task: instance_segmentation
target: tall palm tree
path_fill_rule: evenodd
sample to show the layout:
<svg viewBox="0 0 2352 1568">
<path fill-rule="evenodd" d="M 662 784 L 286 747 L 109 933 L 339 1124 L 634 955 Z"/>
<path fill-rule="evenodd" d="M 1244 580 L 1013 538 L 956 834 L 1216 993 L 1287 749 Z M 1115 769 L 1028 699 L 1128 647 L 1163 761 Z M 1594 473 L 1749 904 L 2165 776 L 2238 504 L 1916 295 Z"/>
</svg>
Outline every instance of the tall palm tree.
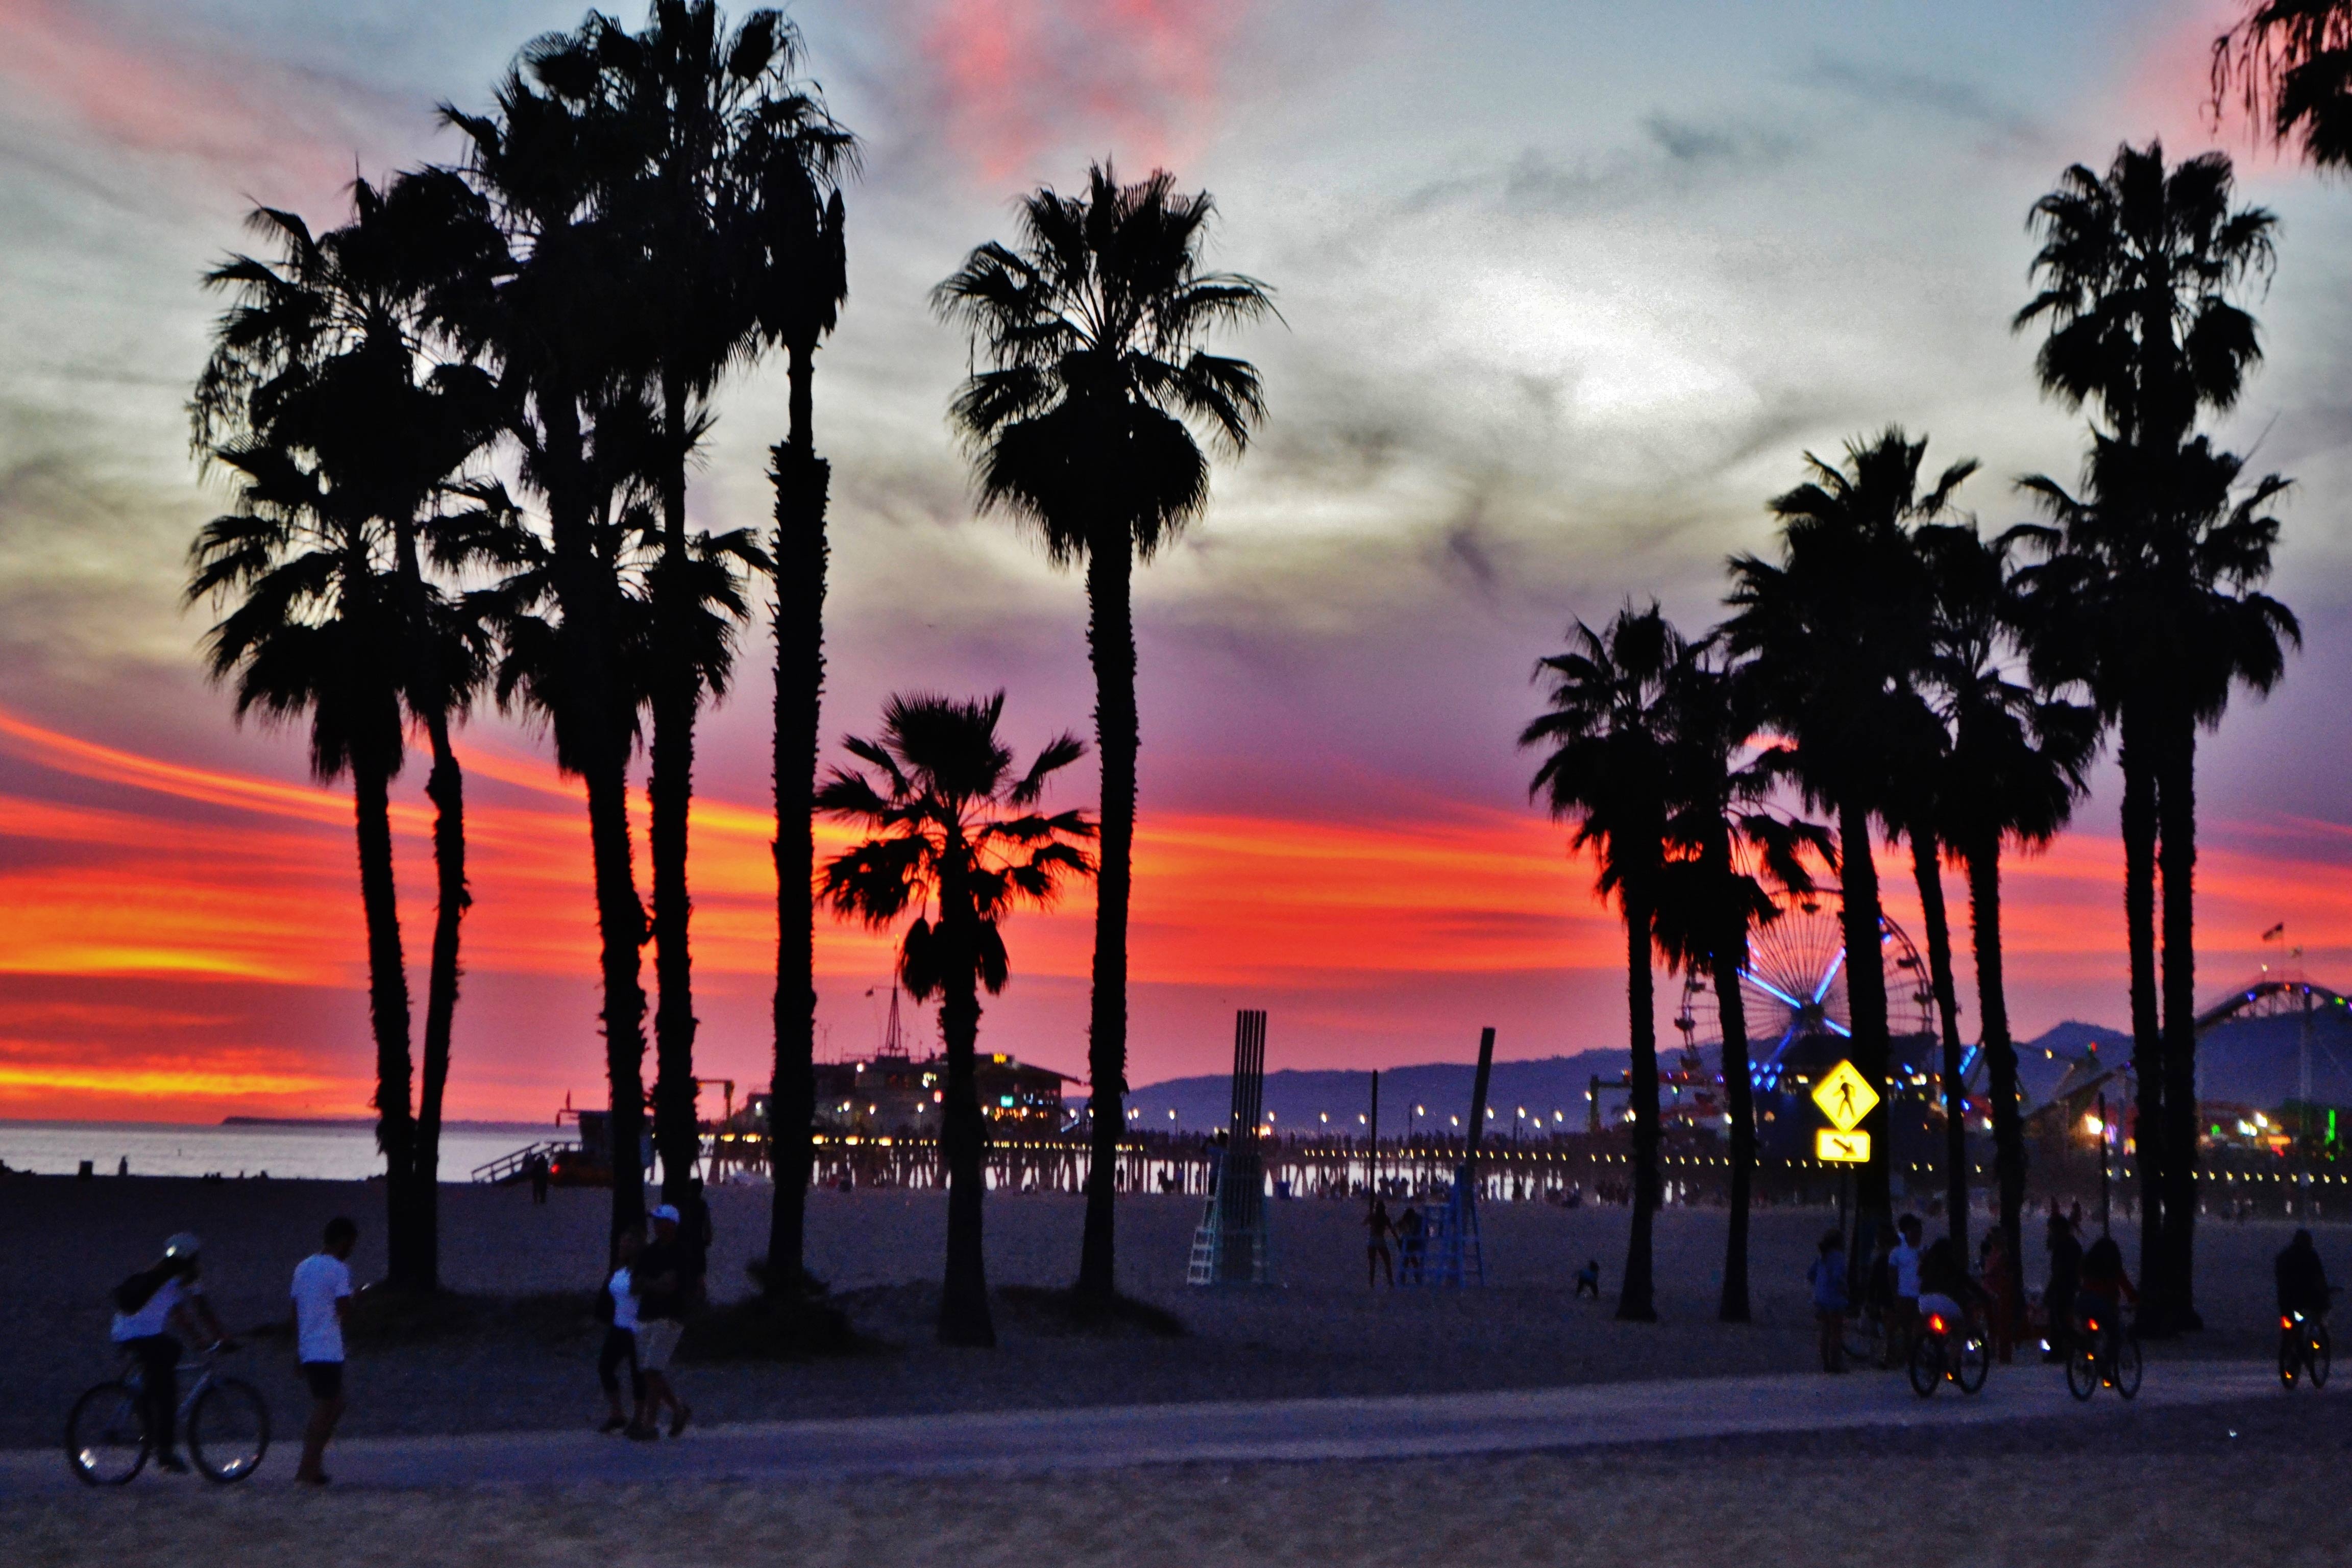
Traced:
<svg viewBox="0 0 2352 1568">
<path fill-rule="evenodd" d="M 856 170 L 857 143 L 830 115 L 813 89 L 790 98 L 767 100 L 751 128 L 747 163 L 757 172 L 751 223 L 761 260 L 761 331 L 788 354 L 787 438 L 771 448 L 776 589 L 772 773 L 778 828 L 774 847 L 779 910 L 770 1130 L 772 1196 L 765 1287 L 773 1293 L 804 1282 L 804 1214 L 813 1155 L 815 1020 L 814 888 L 819 872 L 814 828 L 824 671 L 823 622 L 829 551 L 826 521 L 830 465 L 814 450 L 813 369 L 818 345 L 835 328 L 847 292 L 843 181 Z"/>
<path fill-rule="evenodd" d="M 2234 175 L 2228 157 L 2211 153 L 2167 168 L 2159 142 L 2120 148 L 2105 175 L 2074 164 L 2034 206 L 2032 222 L 2042 242 L 2032 267 L 2041 292 L 2018 313 L 2013 326 L 2048 325 L 2036 363 L 2044 389 L 2070 407 L 2091 407 L 2099 422 L 2085 485 L 2100 504 L 2077 521 L 2099 520 L 2113 539 L 2103 549 L 2076 556 L 2077 567 L 2104 560 L 2111 569 L 2132 555 L 2181 562 L 2205 500 L 2180 491 L 2206 489 L 2207 459 L 2189 455 L 2200 416 L 2233 406 L 2261 351 L 2255 321 L 2233 299 L 2249 277 L 2266 277 L 2274 262 L 2273 214 L 2235 204 Z M 2148 642 L 2139 613 L 2118 602 L 2116 623 L 2135 654 L 2108 648 L 2103 704 L 2121 726 L 2126 902 L 2136 1061 L 2140 1079 L 2139 1160 L 2144 1187 L 2152 1175 L 2164 1195 L 2163 1250 L 2142 1268 L 2155 1278 L 2157 1299 L 2143 1319 L 2153 1331 L 2197 1325 L 2190 1275 L 2195 1173 L 2193 889 L 2193 703 L 2184 707 L 2165 647 Z M 2160 1016 L 2156 910 L 2158 871 L 2164 907 Z M 2067 499 L 2054 483 L 2034 482 L 2048 505 L 2063 515 Z"/>
<path fill-rule="evenodd" d="M 1828 837 L 1811 824 L 1788 822 L 1758 808 L 1773 785 L 1770 772 L 1749 754 L 1757 726 L 1753 689 L 1741 668 L 1723 662 L 1711 642 L 1685 647 L 1667 680 L 1664 857 L 1658 869 L 1654 927 L 1657 947 L 1673 970 L 1706 974 L 1716 990 L 1730 1152 L 1729 1219 L 1718 1313 L 1721 1321 L 1749 1321 L 1748 1249 L 1749 1212 L 1757 1140 L 1742 977 L 1748 963 L 1750 932 L 1778 918 L 1781 909 L 1757 872 L 1767 872 L 1785 892 L 1802 895 L 1813 889 L 1802 851 L 1829 859 Z"/>
<path fill-rule="evenodd" d="M 1546 711 L 1523 730 L 1518 743 L 1547 752 L 1529 786 L 1558 819 L 1575 822 L 1571 848 L 1597 852 L 1599 891 L 1616 897 L 1625 926 L 1634 1185 L 1633 1221 L 1616 1317 L 1623 1321 L 1655 1321 L 1652 1229 L 1659 1195 L 1660 1122 L 1652 953 L 1667 826 L 1672 684 L 1686 659 L 1685 643 L 1654 604 L 1643 612 L 1627 605 L 1601 633 L 1579 621 L 1570 631 L 1570 649 L 1539 661 L 1537 679 L 1549 680 Z"/>
<path fill-rule="evenodd" d="M 316 236 L 294 215 L 261 209 L 249 221 L 275 243 L 270 258 L 235 257 L 206 279 L 235 295 L 193 403 L 199 448 L 216 452 L 225 441 L 272 448 L 311 468 L 351 524 L 389 531 L 391 562 L 383 612 L 397 630 L 400 697 L 428 739 L 433 761 L 425 792 L 435 806 L 434 846 L 438 896 L 429 969 L 422 1060 L 404 1182 L 388 1182 L 394 1279 L 409 1289 L 437 1288 L 437 1145 L 458 981 L 460 921 L 471 900 L 466 889 L 463 781 L 449 734 L 484 678 L 483 647 L 463 607 L 426 578 L 417 535 L 434 525 L 438 494 L 496 431 L 496 409 L 485 379 L 464 364 L 432 363 L 423 342 L 414 249 L 440 217 L 417 208 L 432 194 L 402 180 L 384 192 L 362 180 L 353 185 L 353 216 L 346 226 Z"/>
<path fill-rule="evenodd" d="M 2101 727 L 2096 710 L 2021 680 L 2020 641 L 2031 621 L 2013 562 L 2019 532 L 1984 540 L 1971 522 L 1923 527 L 1914 535 L 1932 586 L 1934 647 L 1923 682 L 1953 740 L 1942 763 L 1936 821 L 1938 837 L 1964 869 L 1969 889 L 1981 1049 L 1987 1068 L 2000 1228 L 2009 1258 L 2019 1258 L 2026 1170 L 2015 1051 L 2008 1020 L 2001 938 L 2000 860 L 2004 847 L 2042 847 L 2063 828 L 2085 787 L 2083 771 L 2096 748 Z M 1966 1114 L 1948 1077 L 1948 1117 Z"/>
<path fill-rule="evenodd" d="M 2352 5 L 2344 0 L 2252 0 L 2244 17 L 2214 40 L 2211 52 L 2211 109 L 2217 121 L 2234 90 L 2245 110 L 2277 144 L 2298 140 L 2304 159 L 2321 171 L 2352 168 Z"/>
<path fill-rule="evenodd" d="M 1238 455 L 1265 411 L 1255 368 L 1202 347 L 1214 330 L 1249 322 L 1272 311 L 1269 290 L 1253 278 L 1202 270 L 1200 257 L 1213 208 L 1208 194 L 1181 195 L 1166 171 L 1124 185 L 1108 163 L 1092 166 L 1083 196 L 1040 189 L 1023 200 L 1018 244 L 983 244 L 932 295 L 936 309 L 971 331 L 975 359 L 986 360 L 960 390 L 951 417 L 975 453 L 981 501 L 1037 528 L 1053 564 L 1085 563 L 1089 606 L 1088 646 L 1096 679 L 1102 827 L 1089 1037 L 1091 1145 L 1078 1297 L 1100 1304 L 1115 1294 L 1113 1206 L 1118 1145 L 1125 1125 L 1127 941 L 1139 736 L 1131 589 L 1133 564 L 1149 560 L 1206 507 L 1210 479 L 1196 428 Z"/>
<path fill-rule="evenodd" d="M 879 739 L 848 739 L 845 749 L 877 773 L 835 769 L 818 795 L 819 808 L 876 835 L 827 863 L 822 895 L 837 913 L 885 930 L 915 910 L 900 942 L 898 976 L 916 1000 L 937 996 L 947 1058 L 943 1133 L 950 1201 L 946 1265 L 939 1336 L 946 1344 L 993 1345 L 982 1250 L 984 1123 L 975 1086 L 980 990 L 1000 994 L 1011 972 L 1001 923 L 1016 907 L 1049 905 L 1065 881 L 1093 870 L 1080 845 L 1094 838 L 1094 826 L 1076 810 L 1045 815 L 1034 809 L 1053 774 L 1084 754 L 1080 741 L 1066 733 L 1043 747 L 1024 773 L 996 732 L 1004 695 L 964 702 L 929 695 L 896 696 L 887 704 Z"/>
<path fill-rule="evenodd" d="M 2242 487 L 2242 460 L 2198 437 L 2166 453 L 2099 436 L 2080 497 L 2039 476 L 2026 481 L 2057 527 L 2019 531 L 2049 552 L 2047 563 L 2024 571 L 2039 660 L 2051 671 L 2085 680 L 2105 710 L 2122 710 L 2126 765 L 2135 742 L 2143 748 L 2137 800 L 2126 776 L 2126 806 L 2138 805 L 2139 850 L 2158 836 L 2154 863 L 2163 876 L 2163 1036 L 2160 1059 L 2135 1055 L 2142 1079 L 2138 1135 L 2143 1190 L 2149 1180 L 2149 1071 L 2159 1072 L 2161 1243 L 2142 1269 L 2157 1279 L 2156 1328 L 2197 1328 L 2193 1284 L 2198 1133 L 2193 999 L 2194 766 L 2197 731 L 2217 725 L 2236 686 L 2264 694 L 2284 677 L 2285 647 L 2299 643 L 2300 627 L 2288 607 L 2258 590 L 2269 576 L 2280 523 L 2266 509 L 2288 486 L 2275 474 Z M 2145 895 L 2133 912 L 2154 913 Z"/>
<path fill-rule="evenodd" d="M 584 783 L 598 923 L 614 1183 L 613 1234 L 642 1225 L 645 1200 L 637 1166 L 644 1131 L 645 997 L 639 956 L 648 928 L 635 882 L 626 789 L 635 711 L 624 661 L 624 590 L 598 542 L 602 508 L 612 490 L 596 460 L 599 416 L 636 403 L 622 390 L 640 380 L 649 355 L 643 315 L 636 308 L 634 231 L 609 213 L 608 199 L 635 171 L 634 143 L 589 75 L 577 70 L 578 39 L 555 34 L 529 45 L 499 88 L 493 114 L 442 110 L 466 144 L 465 179 L 477 195 L 487 237 L 470 264 L 440 279 L 435 300 L 436 322 L 455 342 L 493 367 L 511 416 L 507 434 L 520 451 L 521 478 L 544 504 L 551 558 L 548 579 L 561 616 L 553 630 L 562 673 L 553 717 L 558 765 Z"/>
<path fill-rule="evenodd" d="M 661 528 L 661 571 L 654 575 L 648 847 L 656 975 L 655 1131 L 668 1199 L 686 1202 L 699 1150 L 693 1061 L 688 832 L 696 717 L 707 689 L 696 679 L 695 642 L 712 602 L 682 600 L 663 590 L 693 583 L 697 552 L 687 521 L 688 463 L 710 426 L 709 399 L 726 372 L 751 358 L 761 341 L 761 303 L 772 284 L 754 219 L 762 172 L 751 164 L 755 153 L 774 145 L 763 123 L 779 101 L 798 98 L 789 78 L 801 52 L 797 30 L 775 10 L 755 11 L 732 31 L 710 0 L 654 0 L 644 31 L 632 34 L 613 19 L 593 14 L 569 42 L 574 58 L 541 66 L 591 79 L 633 149 L 633 170 L 607 196 L 614 222 L 632 232 L 651 383 L 658 398 L 660 438 L 651 454 Z"/>
<path fill-rule="evenodd" d="M 1807 455 L 1811 479 L 1769 503 L 1781 521 L 1781 559 L 1776 563 L 1748 554 L 1733 558 L 1732 616 L 1722 631 L 1731 652 L 1751 658 L 1764 722 L 1781 741 L 1775 764 L 1795 781 L 1809 802 L 1835 815 L 1853 1066 L 1876 1086 L 1887 1082 L 1890 1051 L 1882 949 L 1883 911 L 1872 847 L 1873 824 L 1892 815 L 1891 785 L 1904 756 L 1902 738 L 1916 720 L 1914 684 L 1927 656 L 1927 584 L 1907 529 L 1938 515 L 1972 465 L 1954 465 L 1924 494 L 1918 479 L 1927 445 L 1891 426 L 1868 442 L 1849 442 L 1843 467 Z M 1856 1253 L 1865 1257 L 1892 1223 L 1885 1108 L 1864 1119 L 1872 1151 L 1857 1179 Z"/>
<path fill-rule="evenodd" d="M 206 666 L 213 678 L 234 685 L 237 717 L 257 712 L 268 723 L 309 720 L 310 771 L 323 784 L 352 777 L 368 957 L 370 1016 L 376 1049 L 377 1140 L 386 1163 L 387 1232 L 392 1278 L 404 1287 L 423 1282 L 413 1216 L 415 1139 L 410 994 L 404 970 L 389 810 L 389 787 L 404 763 L 399 591 L 388 570 L 390 531 L 362 505 L 352 504 L 296 427 L 307 422 L 302 394 L 280 386 L 268 416 L 231 388 L 199 390 L 198 434 L 204 460 L 237 474 L 241 510 L 216 517 L 201 530 L 191 551 L 186 600 L 230 603 L 206 637 Z M 299 219 L 284 213 L 269 219 L 296 246 L 311 243 Z"/>
</svg>

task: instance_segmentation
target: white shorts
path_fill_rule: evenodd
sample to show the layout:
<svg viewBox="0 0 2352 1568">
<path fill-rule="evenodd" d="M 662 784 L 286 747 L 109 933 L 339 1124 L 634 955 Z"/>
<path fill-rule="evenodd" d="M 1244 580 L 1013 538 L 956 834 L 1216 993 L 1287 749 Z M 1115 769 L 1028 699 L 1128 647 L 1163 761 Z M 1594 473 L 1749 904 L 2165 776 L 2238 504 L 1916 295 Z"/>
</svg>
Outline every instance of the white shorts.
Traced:
<svg viewBox="0 0 2352 1568">
<path fill-rule="evenodd" d="M 641 1322 L 636 1329 L 637 1368 L 644 1373 L 666 1372 L 682 1334 L 683 1324 L 674 1320 L 654 1320 Z"/>
</svg>

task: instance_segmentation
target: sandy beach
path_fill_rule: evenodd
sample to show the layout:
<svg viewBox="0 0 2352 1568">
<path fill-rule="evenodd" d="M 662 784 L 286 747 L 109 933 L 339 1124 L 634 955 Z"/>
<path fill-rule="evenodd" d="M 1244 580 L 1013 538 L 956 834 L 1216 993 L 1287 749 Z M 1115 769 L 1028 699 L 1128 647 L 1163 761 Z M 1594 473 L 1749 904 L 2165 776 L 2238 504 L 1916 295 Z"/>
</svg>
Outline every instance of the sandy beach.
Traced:
<svg viewBox="0 0 2352 1568">
<path fill-rule="evenodd" d="M 1809 1365 L 1811 1326 L 1801 1271 L 1827 1215 L 1809 1210 L 1759 1214 L 1752 1261 L 1756 1322 L 1736 1327 L 1713 1322 L 1724 1216 L 1711 1210 L 1666 1210 L 1658 1222 L 1659 1326 L 1619 1324 L 1609 1318 L 1625 1231 L 1624 1211 L 1499 1203 L 1484 1211 L 1490 1287 L 1469 1292 L 1365 1290 L 1358 1205 L 1314 1200 L 1272 1205 L 1276 1286 L 1257 1291 L 1192 1291 L 1181 1279 L 1197 1201 L 1151 1195 L 1120 1200 L 1122 1286 L 1181 1317 L 1182 1339 L 1071 1337 L 1008 1306 L 995 1352 L 950 1351 L 932 1343 L 928 1315 L 944 1235 L 940 1194 L 875 1191 L 811 1194 L 811 1259 L 875 1349 L 810 1363 L 686 1368 L 681 1383 L 704 1420 L 738 1421 L 1126 1403 L 1426 1393 L 1798 1370 Z M 34 1178 L 0 1184 L 0 1240 L 13 1262 L 0 1327 L 18 1348 L 13 1398 L 0 1412 L 0 1447 L 47 1446 L 76 1393 L 108 1373 L 105 1293 L 173 1230 L 190 1227 L 206 1237 L 207 1284 L 226 1320 L 238 1329 L 283 1320 L 285 1279 L 331 1214 L 351 1212 L 365 1228 L 353 1269 L 364 1280 L 382 1268 L 379 1193 L 358 1184 Z M 582 1309 L 541 1301 L 519 1313 L 490 1300 L 461 1332 L 353 1353 L 351 1435 L 572 1427 L 594 1408 L 594 1332 Z M 541 1208 L 521 1189 L 445 1188 L 445 1281 L 477 1300 L 589 1292 L 598 1279 L 606 1193 L 560 1190 Z M 2210 1225 L 2200 1234 L 2205 1334 L 2151 1349 L 2151 1358 L 2266 1354 L 2270 1256 L 2285 1239 L 2282 1225 Z M 1012 1194 L 990 1200 L 987 1247 L 992 1285 L 1062 1286 L 1074 1270 L 1082 1206 L 1074 1196 Z M 748 1293 L 744 1265 L 765 1243 L 765 1189 L 715 1192 L 714 1296 Z M 240 1353 L 241 1367 L 288 1413 L 303 1404 L 285 1345 L 265 1338 Z M 1572 1300 L 1572 1272 L 1590 1257 L 1603 1264 L 1604 1300 Z M 2322 1228 L 2331 1271 L 2345 1274 L 2345 1232 Z"/>
</svg>

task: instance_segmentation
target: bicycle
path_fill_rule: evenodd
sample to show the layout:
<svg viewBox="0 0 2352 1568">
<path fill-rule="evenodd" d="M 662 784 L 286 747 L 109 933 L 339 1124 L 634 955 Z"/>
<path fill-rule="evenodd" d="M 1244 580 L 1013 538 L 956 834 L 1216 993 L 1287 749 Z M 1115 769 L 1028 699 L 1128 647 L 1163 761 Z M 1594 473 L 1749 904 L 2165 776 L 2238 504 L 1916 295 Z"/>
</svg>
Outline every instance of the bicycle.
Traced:
<svg viewBox="0 0 2352 1568">
<path fill-rule="evenodd" d="M 1972 1314 L 1955 1323 L 1941 1311 L 1928 1312 L 1914 1344 L 1908 1370 L 1912 1387 L 1921 1398 L 1930 1397 L 1946 1380 L 1956 1384 L 1965 1394 L 1975 1394 L 1982 1389 L 1989 1373 L 1990 1356 L 1985 1331 Z"/>
<path fill-rule="evenodd" d="M 2301 1375 L 2315 1389 L 2324 1389 L 2328 1378 L 2331 1360 L 2330 1342 L 2325 1318 L 2297 1310 L 2281 1316 L 2279 1371 L 2284 1387 L 2291 1391 Z"/>
<path fill-rule="evenodd" d="M 2101 1386 L 2112 1388 L 2126 1401 L 2135 1398 L 2140 1387 L 2144 1370 L 2140 1348 L 2131 1324 L 2117 1312 L 2094 1312 L 2078 1319 L 2078 1331 L 2066 1361 L 2066 1376 L 2070 1393 L 2079 1401 L 2088 1402 Z"/>
<path fill-rule="evenodd" d="M 215 1345 L 185 1361 L 178 1370 L 196 1373 L 176 1412 L 196 1469 L 213 1483 L 231 1484 L 251 1476 L 265 1457 L 270 1438 L 268 1410 L 258 1390 L 242 1380 L 219 1374 L 215 1366 L 223 1348 Z M 70 1468 L 79 1479 L 90 1486 L 127 1485 L 144 1467 L 155 1446 L 147 1427 L 141 1398 L 142 1373 L 132 1360 L 122 1375 L 87 1390 L 74 1405 L 67 1424 L 65 1447 Z"/>
</svg>

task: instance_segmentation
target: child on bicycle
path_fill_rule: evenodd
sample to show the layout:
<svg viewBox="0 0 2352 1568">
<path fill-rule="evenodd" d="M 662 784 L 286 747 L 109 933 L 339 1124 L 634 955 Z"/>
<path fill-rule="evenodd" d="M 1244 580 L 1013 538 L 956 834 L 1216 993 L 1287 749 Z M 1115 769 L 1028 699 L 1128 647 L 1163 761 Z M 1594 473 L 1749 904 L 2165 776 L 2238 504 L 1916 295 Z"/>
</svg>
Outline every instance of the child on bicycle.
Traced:
<svg viewBox="0 0 2352 1568">
<path fill-rule="evenodd" d="M 2103 1236 L 2084 1253 L 2081 1275 L 2076 1286 L 2075 1314 L 2085 1327 L 2095 1327 L 2102 1337 L 2119 1331 L 2121 1310 L 2124 1302 L 2137 1303 L 2137 1292 L 2126 1271 L 2120 1248 L 2110 1236 Z"/>
<path fill-rule="evenodd" d="M 204 1331 L 215 1346 L 227 1346 L 227 1334 L 204 1296 L 200 1281 L 200 1239 L 184 1231 L 170 1237 L 159 1260 L 125 1279 L 114 1293 L 115 1312 L 110 1336 L 118 1348 L 137 1360 L 140 1371 L 140 1400 L 148 1439 L 159 1468 L 173 1473 L 186 1473 L 188 1467 L 174 1452 L 178 1396 L 177 1368 L 185 1345 L 172 1330 Z"/>
<path fill-rule="evenodd" d="M 1927 1247 L 1920 1258 L 1918 1308 L 1922 1327 L 1930 1327 L 1940 1318 L 1947 1332 L 1958 1331 L 1972 1320 L 1977 1311 L 1990 1304 L 1990 1295 L 1968 1272 L 1948 1236 L 1937 1238 Z"/>
</svg>

